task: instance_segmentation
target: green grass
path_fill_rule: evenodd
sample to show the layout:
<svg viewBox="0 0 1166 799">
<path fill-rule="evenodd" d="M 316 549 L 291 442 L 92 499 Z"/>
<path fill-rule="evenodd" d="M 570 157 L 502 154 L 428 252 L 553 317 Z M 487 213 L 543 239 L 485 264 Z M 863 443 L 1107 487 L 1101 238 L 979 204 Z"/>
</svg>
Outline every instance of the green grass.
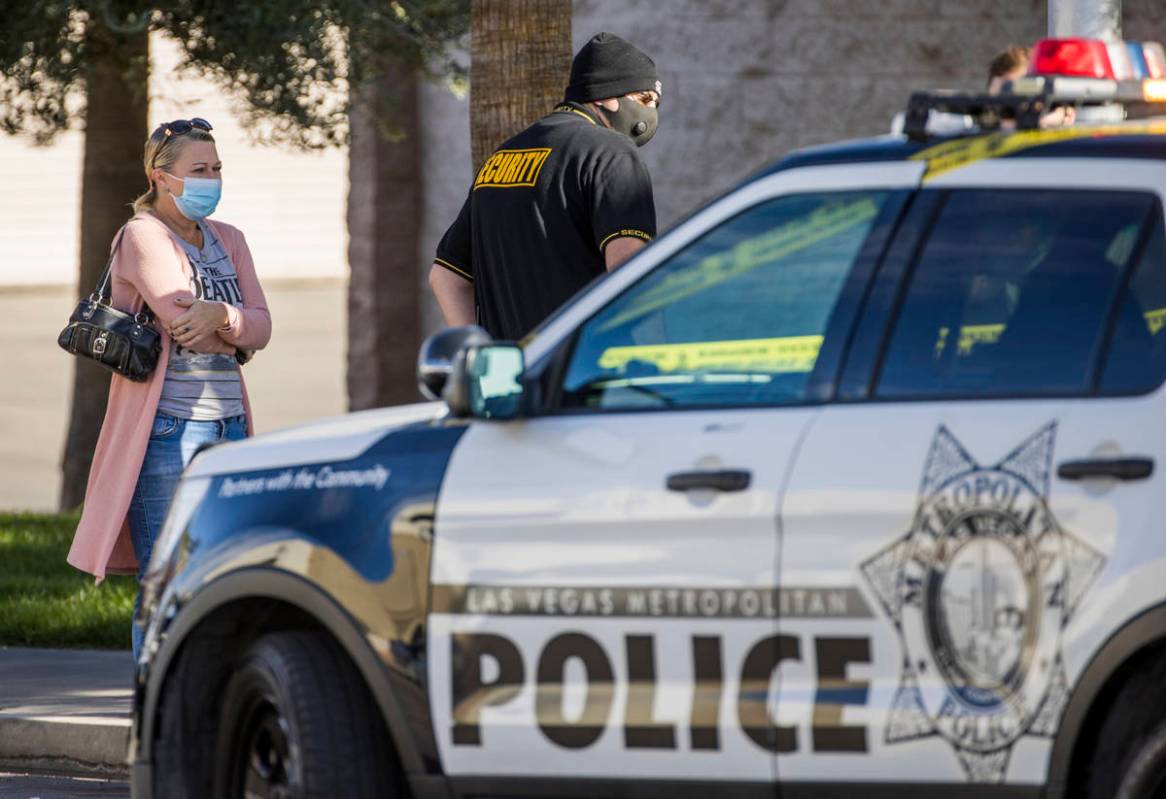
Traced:
<svg viewBox="0 0 1166 799">
<path fill-rule="evenodd" d="M 130 622 L 137 585 L 134 577 L 110 576 L 99 587 L 92 576 L 81 572 L 65 562 L 77 521 L 76 515 L 0 514 L 0 645 L 46 647 L 128 649 L 130 644 Z"/>
</svg>

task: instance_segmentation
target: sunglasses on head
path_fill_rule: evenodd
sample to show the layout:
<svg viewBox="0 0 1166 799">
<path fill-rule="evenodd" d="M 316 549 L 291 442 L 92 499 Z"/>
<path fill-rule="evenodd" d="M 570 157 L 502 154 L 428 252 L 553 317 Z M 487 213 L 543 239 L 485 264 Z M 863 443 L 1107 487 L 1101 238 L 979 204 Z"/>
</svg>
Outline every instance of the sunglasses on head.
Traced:
<svg viewBox="0 0 1166 799">
<path fill-rule="evenodd" d="M 195 128 L 208 132 L 213 130 L 213 126 L 205 119 L 196 117 L 197 118 L 175 120 L 171 122 L 160 125 L 158 129 L 163 130 L 165 137 L 169 137 L 186 134 L 191 130 Z"/>
</svg>

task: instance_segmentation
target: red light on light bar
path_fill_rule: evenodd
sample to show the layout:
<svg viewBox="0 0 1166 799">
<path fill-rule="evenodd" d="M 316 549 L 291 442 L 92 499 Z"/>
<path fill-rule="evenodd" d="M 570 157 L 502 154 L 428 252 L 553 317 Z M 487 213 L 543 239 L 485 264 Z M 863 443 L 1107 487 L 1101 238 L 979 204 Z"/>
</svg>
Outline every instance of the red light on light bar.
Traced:
<svg viewBox="0 0 1166 799">
<path fill-rule="evenodd" d="M 1114 79 L 1115 75 L 1110 59 L 1106 43 L 1100 40 L 1080 39 L 1046 39 L 1038 42 L 1034 48 L 1032 61 L 1029 70 L 1029 75 L 1055 75 Z"/>
</svg>

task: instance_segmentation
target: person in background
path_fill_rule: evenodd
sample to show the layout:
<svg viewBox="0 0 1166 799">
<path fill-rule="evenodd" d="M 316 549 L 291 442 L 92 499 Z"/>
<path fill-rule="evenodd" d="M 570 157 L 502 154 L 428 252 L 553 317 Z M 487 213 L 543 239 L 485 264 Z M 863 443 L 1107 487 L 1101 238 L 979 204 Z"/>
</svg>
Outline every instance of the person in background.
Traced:
<svg viewBox="0 0 1166 799">
<path fill-rule="evenodd" d="M 479 169 L 462 210 L 439 244 L 428 280 L 448 325 L 480 324 L 496 339 L 519 340 L 533 330 L 543 319 L 595 277 L 618 266 L 655 236 L 656 222 L 650 175 L 636 151 L 656 133 L 662 88 L 653 60 L 617 35 L 599 33 L 575 55 L 563 102 L 547 115 L 503 144 Z"/>
<path fill-rule="evenodd" d="M 115 374 L 110 385 L 108 406 L 92 463 L 82 514 L 67 562 L 102 579 L 108 573 L 135 573 L 143 579 L 180 475 L 201 446 L 220 441 L 242 439 L 254 429 L 240 365 L 270 341 L 271 320 L 246 241 L 238 228 L 208 218 L 216 209 L 222 190 L 222 166 L 208 121 L 196 118 L 161 124 L 145 143 L 144 169 L 150 188 L 133 203 L 135 214 L 115 236 L 111 269 L 113 306 L 133 314 L 148 306 L 162 335 L 162 351 L 156 369 L 147 382 L 137 383 Z M 139 587 L 131 640 L 136 661 L 142 646 Z"/>
<path fill-rule="evenodd" d="M 989 95 L 999 95 L 1003 90 L 1005 83 L 1024 77 L 1027 73 L 1031 62 L 1032 54 L 1031 48 L 1012 45 L 995 56 L 990 63 L 986 88 Z M 1070 105 L 1059 105 L 1041 117 L 1040 124 L 1041 128 L 1052 128 L 1071 125 L 1076 121 L 1076 108 Z M 1006 127 L 1013 126 L 1011 122 Z"/>
<path fill-rule="evenodd" d="M 1005 83 L 1023 77 L 1027 72 L 1031 59 L 1031 48 L 1016 45 L 1012 45 L 995 56 L 990 63 L 986 88 L 989 95 L 996 95 L 1000 94 Z"/>
</svg>

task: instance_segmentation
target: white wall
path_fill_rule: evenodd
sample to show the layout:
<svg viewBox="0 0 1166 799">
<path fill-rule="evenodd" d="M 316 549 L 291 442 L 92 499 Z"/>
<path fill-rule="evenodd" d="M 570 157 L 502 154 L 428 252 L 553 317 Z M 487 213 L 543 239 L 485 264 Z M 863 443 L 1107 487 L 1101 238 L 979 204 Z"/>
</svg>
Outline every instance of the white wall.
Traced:
<svg viewBox="0 0 1166 799">
<path fill-rule="evenodd" d="M 55 284 L 75 282 L 79 244 L 79 209 L 83 137 L 78 132 L 63 134 L 52 147 L 36 147 L 27 141 L 0 134 L 0 172 L 5 190 L 0 193 L 0 286 L 12 284 Z"/>
<path fill-rule="evenodd" d="M 215 217 L 242 228 L 254 253 L 260 279 L 299 278 L 344 278 L 347 273 L 344 214 L 347 191 L 347 151 L 341 148 L 313 154 L 256 145 L 231 111 L 233 100 L 209 82 L 175 72 L 178 61 L 178 45 L 159 34 L 152 35 L 149 126 L 180 117 L 201 116 L 211 121 L 224 167 L 224 197 Z M 26 140 L 0 135 L 0 172 L 5 190 L 0 196 L 0 286 L 74 284 L 76 277 L 79 240 L 81 163 L 83 140 L 81 132 L 68 132 L 50 147 L 35 147 Z"/>
</svg>

